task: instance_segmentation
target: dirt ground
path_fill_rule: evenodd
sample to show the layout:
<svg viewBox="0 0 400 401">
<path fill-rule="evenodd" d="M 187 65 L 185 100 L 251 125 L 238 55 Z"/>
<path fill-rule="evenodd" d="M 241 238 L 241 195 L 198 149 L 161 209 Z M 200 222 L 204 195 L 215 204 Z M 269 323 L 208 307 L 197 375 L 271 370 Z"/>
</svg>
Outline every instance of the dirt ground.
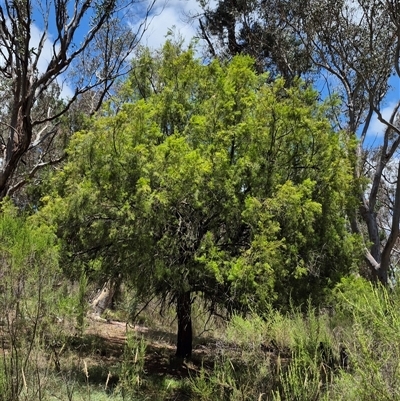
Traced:
<svg viewBox="0 0 400 401">
<path fill-rule="evenodd" d="M 148 328 L 144 326 L 137 325 L 133 326 L 123 322 L 113 321 L 107 321 L 91 320 L 85 332 L 87 336 L 96 338 L 100 346 L 96 356 L 104 362 L 110 363 L 114 360 L 122 360 L 125 345 L 128 333 L 135 333 L 138 338 L 143 337 L 146 343 L 146 352 L 144 369 L 146 374 L 163 376 L 168 375 L 178 378 L 186 377 L 197 373 L 200 368 L 206 352 L 206 347 L 197 345 L 193 351 L 193 356 L 191 361 L 179 361 L 174 357 L 176 336 L 168 332 Z"/>
</svg>

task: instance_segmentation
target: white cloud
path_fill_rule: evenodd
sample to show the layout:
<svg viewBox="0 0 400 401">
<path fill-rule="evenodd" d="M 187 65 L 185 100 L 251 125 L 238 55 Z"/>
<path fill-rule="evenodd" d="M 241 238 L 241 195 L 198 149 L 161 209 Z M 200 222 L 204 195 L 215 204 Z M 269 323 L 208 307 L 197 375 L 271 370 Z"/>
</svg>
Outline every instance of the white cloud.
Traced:
<svg viewBox="0 0 400 401">
<path fill-rule="evenodd" d="M 50 35 L 50 38 L 47 36 L 44 42 L 43 48 L 40 55 L 37 66 L 39 73 L 45 72 L 53 55 L 53 43 Z M 38 49 L 41 38 L 44 32 L 38 28 L 35 24 L 32 24 L 31 31 L 30 48 Z M 71 98 L 74 92 L 66 83 L 62 76 L 58 76 L 57 82 L 61 89 L 61 97 L 64 99 Z M 58 51 L 58 45 L 55 50 Z"/>
<path fill-rule="evenodd" d="M 46 70 L 47 66 L 50 61 L 52 57 L 53 51 L 52 43 L 50 42 L 48 37 L 46 37 L 42 51 L 38 61 L 38 65 L 37 65 L 39 72 L 43 72 Z M 31 27 L 31 31 L 30 48 L 36 50 L 38 49 L 40 40 L 43 34 L 43 32 L 33 23 Z"/>
<path fill-rule="evenodd" d="M 192 38 L 196 36 L 197 26 L 197 19 L 190 21 L 189 15 L 199 14 L 201 10 L 197 1 L 195 0 L 168 0 L 164 2 L 157 3 L 151 14 L 148 28 L 142 40 L 142 44 L 152 48 L 158 48 L 165 43 L 168 31 L 174 28 L 176 33 L 184 38 L 185 42 L 189 43 Z"/>
<path fill-rule="evenodd" d="M 148 20 L 148 26 L 140 44 L 156 49 L 160 47 L 165 43 L 168 32 L 173 29 L 175 33 L 183 38 L 187 44 L 197 35 L 198 19 L 202 10 L 197 0 L 157 0 L 152 10 Z M 39 73 L 45 71 L 53 55 L 53 40 L 52 42 L 51 31 L 46 38 L 42 52 L 39 59 L 38 66 Z M 35 25 L 32 25 L 31 30 L 32 35 L 30 45 L 31 48 L 37 48 L 43 31 Z M 61 88 L 61 96 L 64 98 L 72 97 L 73 91 L 61 75 L 57 80 Z M 132 26 L 134 32 L 138 31 L 142 22 L 141 20 Z M 215 4 L 215 0 L 212 0 L 211 5 Z M 147 0 L 148 5 L 153 0 Z M 191 19 L 190 16 L 197 16 L 198 17 Z"/>
<path fill-rule="evenodd" d="M 378 115 L 374 114 L 371 121 L 368 131 L 368 136 L 371 137 L 378 137 L 383 136 L 384 133 L 387 126 L 378 120 Z M 388 121 L 389 121 L 392 114 L 397 103 L 397 101 L 393 100 L 388 103 L 388 105 L 381 109 L 381 113 L 383 118 Z"/>
</svg>

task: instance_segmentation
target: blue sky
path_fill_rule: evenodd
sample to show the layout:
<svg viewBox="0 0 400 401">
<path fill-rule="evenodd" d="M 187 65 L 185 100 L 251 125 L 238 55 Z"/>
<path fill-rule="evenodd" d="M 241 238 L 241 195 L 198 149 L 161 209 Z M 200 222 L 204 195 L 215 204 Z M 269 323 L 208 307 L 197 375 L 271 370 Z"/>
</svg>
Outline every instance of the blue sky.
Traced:
<svg viewBox="0 0 400 401">
<path fill-rule="evenodd" d="M 188 21 L 188 15 L 197 15 L 200 11 L 199 3 L 195 0 L 160 0 L 156 2 L 151 18 L 151 21 L 142 41 L 142 44 L 154 48 L 158 48 L 165 42 L 168 31 L 174 27 L 176 32 L 178 33 L 189 43 L 192 38 L 196 36 L 197 24 L 195 21 Z"/>
<path fill-rule="evenodd" d="M 167 33 L 173 28 L 177 34 L 181 35 L 188 44 L 197 33 L 197 20 L 190 20 L 189 15 L 194 15 L 199 14 L 201 10 L 196 0 L 158 0 L 153 8 L 148 27 L 142 39 L 142 44 L 153 48 L 158 48 L 165 42 Z M 382 113 L 384 117 L 389 117 L 395 104 L 400 98 L 400 77 L 392 77 L 390 82 L 392 87 L 382 105 Z M 366 145 L 379 144 L 385 127 L 374 117 L 370 126 Z M 49 37 L 43 50 L 43 54 L 39 63 L 39 71 L 43 71 L 46 67 L 48 62 L 51 58 L 52 50 L 51 32 L 54 25 L 50 29 Z M 146 8 L 151 0 L 146 0 L 145 2 L 139 3 L 137 13 L 136 20 L 129 21 L 134 31 L 136 31 L 142 21 L 143 12 Z M 38 14 L 32 30 L 32 47 L 36 47 L 38 43 L 43 27 L 40 18 Z M 64 97 L 68 97 L 72 95 L 72 91 L 66 83 L 58 82 L 63 86 L 62 93 Z M 82 36 L 89 28 L 89 19 L 80 29 Z M 50 16 L 50 21 L 54 21 L 54 17 Z"/>
<path fill-rule="evenodd" d="M 199 12 L 200 8 L 196 0 L 157 0 L 152 10 L 147 29 L 142 39 L 141 44 L 154 48 L 158 48 L 165 42 L 168 31 L 173 27 L 176 33 L 181 35 L 188 43 L 196 34 L 196 24 L 189 22 L 188 15 L 193 15 Z M 53 54 L 53 41 L 56 35 L 54 10 L 54 6 L 51 4 L 49 17 L 49 31 L 42 54 L 39 60 L 38 67 L 40 72 L 44 72 Z M 44 28 L 43 13 L 47 16 L 46 9 L 46 2 L 37 0 L 34 10 L 34 21 L 31 30 L 31 48 L 37 48 Z M 143 2 L 139 2 L 133 18 L 126 21 L 132 28 L 135 33 L 140 27 L 146 10 L 149 5 L 151 0 L 146 0 Z M 79 41 L 90 29 L 88 16 L 84 21 L 77 31 L 76 40 Z M 73 90 L 68 86 L 67 81 L 59 79 L 58 82 L 62 87 L 62 96 L 66 98 L 72 96 Z M 73 5 L 72 0 L 69 4 Z"/>
<path fill-rule="evenodd" d="M 400 77 L 394 76 L 389 81 L 391 88 L 388 93 L 382 104 L 381 112 L 384 118 L 389 119 L 395 106 L 400 99 Z M 385 127 L 377 118 L 375 115 L 371 123 L 367 140 L 367 145 L 376 143 L 377 145 L 381 141 Z"/>
</svg>

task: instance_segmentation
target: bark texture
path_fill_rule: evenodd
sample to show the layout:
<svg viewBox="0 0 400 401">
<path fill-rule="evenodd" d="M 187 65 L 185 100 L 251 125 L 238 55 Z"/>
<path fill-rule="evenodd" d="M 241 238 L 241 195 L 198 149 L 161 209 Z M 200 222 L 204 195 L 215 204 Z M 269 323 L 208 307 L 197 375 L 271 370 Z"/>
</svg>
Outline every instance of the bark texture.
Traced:
<svg viewBox="0 0 400 401">
<path fill-rule="evenodd" d="M 90 303 L 91 313 L 92 317 L 99 318 L 104 312 L 111 304 L 115 291 L 115 285 L 110 280 L 105 283 L 102 288 L 99 292 Z"/>
</svg>

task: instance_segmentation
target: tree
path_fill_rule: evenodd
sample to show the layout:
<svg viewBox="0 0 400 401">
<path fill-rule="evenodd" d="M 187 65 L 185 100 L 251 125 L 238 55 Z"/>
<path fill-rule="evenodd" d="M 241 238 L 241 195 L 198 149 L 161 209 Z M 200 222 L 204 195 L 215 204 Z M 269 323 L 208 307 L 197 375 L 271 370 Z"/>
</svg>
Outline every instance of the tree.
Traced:
<svg viewBox="0 0 400 401">
<path fill-rule="evenodd" d="M 308 52 L 313 65 L 325 72 L 323 78 L 329 93 L 338 93 L 342 100 L 342 109 L 336 119 L 338 126 L 346 130 L 349 136 L 358 139 L 358 145 L 355 149 L 353 167 L 358 201 L 349 212 L 353 232 L 363 234 L 365 239 L 365 259 L 374 280 L 387 284 L 393 250 L 399 235 L 400 207 L 400 181 L 393 174 L 393 164 L 397 158 L 400 141 L 399 113 L 400 103 L 397 99 L 392 106 L 388 118 L 383 112 L 386 100 L 392 86 L 398 84 L 400 76 L 399 59 L 400 48 L 399 9 L 396 1 L 361 0 L 350 2 L 312 1 L 306 2 L 290 2 L 287 21 L 297 33 Z M 384 209 L 379 201 L 379 196 L 387 185 L 386 181 L 390 176 L 392 181 L 390 200 L 390 221 L 387 226 L 382 226 Z M 375 117 L 384 125 L 384 132 L 377 148 L 373 150 L 374 156 L 370 158 L 367 146 L 369 137 L 376 134 L 371 123 Z M 372 183 L 367 189 L 365 177 Z"/>
<path fill-rule="evenodd" d="M 254 58 L 258 72 L 268 71 L 271 77 L 282 76 L 288 86 L 297 78 L 311 72 L 311 64 L 304 46 L 293 29 L 282 16 L 285 1 L 273 0 L 238 1 L 220 0 L 215 4 L 205 0 L 198 0 L 204 12 L 199 20 L 199 35 L 205 42 L 210 56 L 215 57 L 230 58 L 238 54 L 248 54 Z"/>
<path fill-rule="evenodd" d="M 228 54 L 247 52 L 266 62 L 267 69 L 274 69 L 291 83 L 292 77 L 300 74 L 288 75 L 289 67 L 295 65 L 299 71 L 313 71 L 315 79 L 321 89 L 321 97 L 339 95 L 343 107 L 336 115 L 336 125 L 348 132 L 349 137 L 359 141 L 354 150 L 353 167 L 358 201 L 348 212 L 353 232 L 361 234 L 365 242 L 365 261 L 369 268 L 369 276 L 374 280 L 387 285 L 393 255 L 399 234 L 399 219 L 400 189 L 393 174 L 393 163 L 396 163 L 399 144 L 399 105 L 398 101 L 387 103 L 392 88 L 398 86 L 400 75 L 399 59 L 400 49 L 399 9 L 398 2 L 393 0 L 321 1 L 291 1 L 280 0 L 264 2 L 230 2 L 220 1 L 213 10 L 205 2 L 201 2 L 204 12 L 204 18 L 200 25 L 201 34 L 214 56 L 220 54 L 216 49 L 216 37 L 220 39 L 223 51 Z M 371 137 L 377 134 L 372 123 L 375 119 L 382 123 L 384 132 L 375 149 L 368 150 Z M 388 214 L 382 207 L 379 197 L 386 190 L 388 176 L 392 180 Z M 296 63 L 295 52 L 301 52 L 300 63 Z M 369 188 L 366 184 L 367 180 L 371 183 Z M 385 114 L 389 106 L 391 111 Z"/>
<path fill-rule="evenodd" d="M 283 79 L 271 84 L 265 75 L 257 75 L 250 57 L 236 57 L 227 66 L 215 61 L 206 66 L 194 57 L 194 49 L 185 50 L 170 41 L 154 56 L 146 49 L 133 63 L 133 69 L 121 93 L 121 99 L 103 109 L 90 128 L 75 135 L 69 149 L 69 161 L 53 180 L 53 191 L 44 200 L 43 215 L 51 219 L 64 243 L 64 265 L 86 270 L 87 275 L 113 280 L 120 275 L 136 289 L 138 297 L 158 296 L 176 305 L 178 325 L 177 357 L 190 356 L 192 349 L 191 306 L 194 296 L 200 296 L 207 302 L 211 311 L 218 305 L 223 305 L 229 313 L 263 309 L 270 304 L 283 308 L 289 305 L 291 299 L 300 304 L 310 296 L 318 301 L 326 290 L 352 269 L 356 247 L 356 239 L 347 232 L 344 210 L 352 178 L 345 138 L 333 131 L 327 118 L 333 103 L 317 105 L 315 92 L 299 81 L 292 89 L 286 89 Z"/>
<path fill-rule="evenodd" d="M 54 140 L 66 126 L 61 124 L 61 119 L 81 95 L 91 93 L 95 94 L 90 112 L 97 110 L 104 98 L 108 96 L 111 87 L 116 79 L 127 71 L 126 60 L 138 42 L 146 26 L 146 18 L 136 33 L 132 32 L 129 23 L 130 13 L 135 2 L 130 0 L 124 1 L 105 0 L 93 1 L 71 1 L 57 0 L 53 1 L 5 0 L 0 5 L 0 95 L 2 101 L 0 141 L 3 154 L 0 169 L 0 198 L 12 194 L 34 176 L 37 170 L 60 160 L 60 156 L 52 155 Z M 67 84 L 71 89 L 71 95 L 61 100 L 59 91 Z M 21 167 L 21 163 L 28 164 L 28 168 Z M 90 28 L 86 31 L 82 30 L 85 25 Z"/>
</svg>

